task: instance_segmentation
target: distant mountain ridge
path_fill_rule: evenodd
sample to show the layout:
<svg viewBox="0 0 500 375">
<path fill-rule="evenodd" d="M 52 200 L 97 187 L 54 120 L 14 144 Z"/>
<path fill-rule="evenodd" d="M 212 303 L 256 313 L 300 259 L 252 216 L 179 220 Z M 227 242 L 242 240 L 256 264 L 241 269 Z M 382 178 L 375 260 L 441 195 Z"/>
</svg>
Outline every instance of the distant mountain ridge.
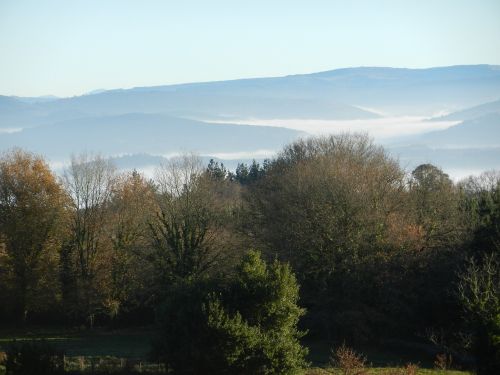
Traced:
<svg viewBox="0 0 500 375">
<path fill-rule="evenodd" d="M 319 119 L 342 120 L 375 118 L 380 116 L 365 108 L 375 108 L 391 114 L 422 115 L 444 110 L 455 110 L 480 104 L 500 98 L 500 66 L 474 65 L 423 69 L 379 68 L 349 68 L 315 73 L 269 78 L 261 78 L 134 88 L 104 91 L 88 95 L 30 103 L 32 117 L 26 118 L 26 110 L 17 110 L 11 109 L 9 116 L 5 116 L 4 110 L 0 109 L 0 127 L 34 126 L 60 119 L 63 112 L 65 120 L 87 116 L 116 115 L 133 112 L 160 113 L 202 120 L 242 120 L 250 118 L 269 119 Z"/>
<path fill-rule="evenodd" d="M 408 157 L 418 160 L 418 153 L 449 162 L 454 159 L 445 155 L 470 155 L 469 165 L 483 166 L 489 163 L 500 167 L 498 120 L 500 101 L 500 66 L 486 65 L 466 65 L 423 69 L 368 67 L 347 68 L 314 73 L 277 77 L 194 83 L 111 90 L 94 90 L 85 95 L 68 98 L 43 97 L 37 98 L 23 98 L 0 96 L 0 151 L 16 146 L 46 155 L 53 160 L 67 159 L 73 153 L 84 151 L 97 151 L 108 157 L 120 155 L 150 155 L 148 161 L 159 160 L 156 156 L 189 151 L 194 151 L 204 155 L 242 154 L 241 158 L 248 158 L 260 150 L 274 151 L 305 133 L 284 128 L 237 125 L 255 121 L 255 124 L 265 124 L 269 121 L 278 124 L 300 121 L 310 127 L 312 123 L 304 120 L 347 121 L 382 121 L 387 117 L 400 117 L 431 118 L 436 113 L 452 113 L 432 120 L 462 122 L 448 129 L 405 138 L 403 143 L 390 145 L 406 161 Z M 469 152 L 453 150 L 449 147 L 468 148 Z M 139 161 L 139 157 L 129 157 L 128 161 Z"/>
</svg>

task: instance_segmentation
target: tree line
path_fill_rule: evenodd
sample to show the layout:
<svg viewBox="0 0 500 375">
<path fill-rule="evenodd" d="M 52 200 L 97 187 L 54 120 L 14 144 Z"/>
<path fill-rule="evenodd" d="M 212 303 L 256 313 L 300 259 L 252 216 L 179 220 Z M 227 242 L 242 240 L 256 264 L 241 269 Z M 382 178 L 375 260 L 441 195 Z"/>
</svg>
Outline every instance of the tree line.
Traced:
<svg viewBox="0 0 500 375">
<path fill-rule="evenodd" d="M 97 156 L 82 155 L 74 158 L 62 177 L 56 177 L 42 157 L 18 149 L 4 153 L 0 161 L 0 313 L 3 324 L 45 324 L 133 326 L 169 320 L 189 325 L 183 317 L 198 316 L 185 305 L 198 301 L 218 329 L 224 327 L 248 339 L 263 352 L 276 331 L 257 332 L 255 327 L 265 326 L 266 316 L 275 316 L 273 325 L 290 324 L 286 347 L 300 359 L 303 355 L 295 344 L 307 329 L 308 337 L 357 343 L 394 339 L 429 340 L 457 355 L 472 354 L 486 373 L 496 372 L 500 358 L 500 173 L 490 172 L 455 183 L 440 168 L 426 163 L 408 173 L 382 148 L 363 135 L 347 134 L 301 140 L 286 146 L 275 158 L 250 165 L 240 164 L 233 174 L 215 160 L 204 166 L 194 154 L 176 158 L 161 166 L 152 180 L 136 172 L 118 173 L 110 162 Z M 244 300 L 265 296 L 265 289 L 280 290 L 292 290 L 298 285 L 296 293 L 301 310 L 278 304 L 273 313 L 263 313 L 272 303 L 262 304 L 262 311 L 251 310 Z M 287 264 L 294 278 L 279 284 L 258 274 L 264 260 L 278 270 L 280 264 Z M 176 343 L 159 342 L 160 353 L 181 360 Z M 242 274 L 262 287 L 249 297 Z M 163 329 L 180 337 L 183 333 L 164 323 Z M 288 311 L 292 319 L 276 314 L 277 310 Z M 249 339 L 255 334 L 262 339 L 261 345 Z"/>
</svg>

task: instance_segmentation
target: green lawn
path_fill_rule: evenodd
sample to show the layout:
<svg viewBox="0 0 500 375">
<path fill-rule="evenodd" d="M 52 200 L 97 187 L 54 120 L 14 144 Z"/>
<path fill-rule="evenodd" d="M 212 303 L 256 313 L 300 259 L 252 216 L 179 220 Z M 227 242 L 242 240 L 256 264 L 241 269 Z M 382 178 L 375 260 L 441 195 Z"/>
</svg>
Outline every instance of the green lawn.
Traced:
<svg viewBox="0 0 500 375">
<path fill-rule="evenodd" d="M 5 348 L 8 343 L 14 339 L 18 340 L 45 339 L 56 347 L 64 350 L 67 356 L 108 356 L 128 358 L 147 358 L 150 348 L 150 343 L 155 332 L 150 328 L 143 329 L 129 329 L 112 331 L 110 330 L 98 329 L 90 331 L 84 331 L 52 330 L 48 329 L 40 330 L 34 329 L 30 331 L 18 332 L 20 331 L 0 331 L 0 351 Z"/>
<path fill-rule="evenodd" d="M 432 353 L 432 346 L 420 343 L 397 341 L 385 342 L 377 345 L 361 346 L 354 347 L 355 351 L 367 359 L 366 363 L 375 368 L 384 367 L 400 367 L 410 363 L 416 364 L 420 367 L 430 369 L 434 368 L 435 354 Z M 303 343 L 309 348 L 309 352 L 308 360 L 315 366 L 322 367 L 329 362 L 332 347 L 337 345 L 323 341 L 306 341 Z"/>
<path fill-rule="evenodd" d="M 143 360 L 147 362 L 150 344 L 155 332 L 153 328 L 110 330 L 106 329 L 84 330 L 34 329 L 28 330 L 6 330 L 0 331 L 0 352 L 4 351 L 9 342 L 15 340 L 45 339 L 58 348 L 64 350 L 70 361 L 85 361 L 100 360 L 104 358 L 108 361 L 119 361 L 128 358 Z M 453 371 L 441 372 L 433 369 L 434 357 L 417 345 L 393 345 L 376 346 L 355 348 L 367 358 L 367 362 L 371 368 L 368 374 L 387 374 L 389 369 L 403 366 L 408 363 L 417 363 L 421 368 L 417 374 L 429 374 L 464 375 L 468 372 Z M 310 348 L 309 360 L 312 364 L 312 368 L 306 371 L 306 375 L 323 375 L 332 374 L 332 369 L 325 370 L 329 359 L 331 345 L 324 341 L 307 341 L 303 343 Z"/>
<path fill-rule="evenodd" d="M 429 353 L 425 345 L 413 343 L 397 342 L 390 342 L 383 345 L 359 347 L 355 348 L 357 352 L 362 354 L 367 360 L 368 374 L 390 374 L 392 370 L 403 367 L 407 364 L 411 363 L 419 366 L 418 374 L 437 375 L 468 375 L 472 373 L 465 371 L 442 371 L 434 369 L 434 356 Z M 343 374 L 328 366 L 332 344 L 324 341 L 306 341 L 305 345 L 309 347 L 309 360 L 312 364 L 312 368 L 304 373 L 307 375 L 316 375 Z"/>
<path fill-rule="evenodd" d="M 461 371 L 450 371 L 452 370 L 444 371 L 432 369 L 419 369 L 417 374 L 422 375 L 469 375 L 472 373 Z M 333 375 L 342 374 L 340 371 L 333 369 L 312 368 L 312 369 L 306 371 L 304 375 Z M 368 369 L 368 374 L 373 375 L 382 375 L 389 374 L 397 369 L 393 367 L 386 367 L 380 368 L 376 367 Z"/>
</svg>

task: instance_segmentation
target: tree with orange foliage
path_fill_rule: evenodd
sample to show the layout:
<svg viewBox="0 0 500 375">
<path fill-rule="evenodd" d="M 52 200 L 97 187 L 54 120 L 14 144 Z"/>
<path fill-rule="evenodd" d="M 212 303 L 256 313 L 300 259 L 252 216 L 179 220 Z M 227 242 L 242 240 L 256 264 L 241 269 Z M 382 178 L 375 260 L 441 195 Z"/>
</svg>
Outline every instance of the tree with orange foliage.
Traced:
<svg viewBox="0 0 500 375">
<path fill-rule="evenodd" d="M 57 231 L 63 216 L 66 199 L 64 191 L 47 164 L 41 157 L 16 149 L 4 154 L 0 159 L 0 236 L 4 245 L 6 257 L 6 266 L 11 277 L 12 289 L 14 295 L 16 315 L 24 322 L 27 318 L 29 312 L 39 307 L 39 299 L 44 295 L 43 291 L 52 290 L 49 278 L 55 276 L 57 272 L 45 272 L 47 268 L 56 267 L 57 261 Z"/>
</svg>

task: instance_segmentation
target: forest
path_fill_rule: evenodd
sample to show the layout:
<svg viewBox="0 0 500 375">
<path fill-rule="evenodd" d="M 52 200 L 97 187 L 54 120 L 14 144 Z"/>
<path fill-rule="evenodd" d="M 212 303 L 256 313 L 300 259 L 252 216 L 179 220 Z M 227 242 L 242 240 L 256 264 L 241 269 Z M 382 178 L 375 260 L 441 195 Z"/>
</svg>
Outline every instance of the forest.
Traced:
<svg viewBox="0 0 500 375">
<path fill-rule="evenodd" d="M 119 173 L 109 160 L 93 154 L 74 155 L 62 176 L 54 174 L 45 158 L 17 148 L 0 155 L 0 332 L 55 327 L 85 331 L 151 328 L 155 332 L 149 356 L 161 365 L 161 372 L 177 374 L 293 374 L 310 367 L 316 341 L 332 348 L 332 368 L 342 368 L 342 374 L 362 374 L 364 360 L 354 349 L 387 345 L 427 348 L 446 367 L 470 370 L 482 375 L 500 374 L 500 172 L 492 171 L 454 183 L 438 166 L 423 164 L 408 172 L 382 147 L 364 134 L 345 134 L 301 139 L 285 146 L 275 157 L 261 163 L 241 164 L 232 172 L 213 159 L 207 166 L 194 154 L 173 158 L 158 168 L 153 179 L 136 171 Z M 20 353 L 46 344 L 35 341 L 14 341 L 8 349 L 0 339 L 7 370 L 21 366 Z M 397 374 L 416 373 L 408 366 Z"/>
</svg>

